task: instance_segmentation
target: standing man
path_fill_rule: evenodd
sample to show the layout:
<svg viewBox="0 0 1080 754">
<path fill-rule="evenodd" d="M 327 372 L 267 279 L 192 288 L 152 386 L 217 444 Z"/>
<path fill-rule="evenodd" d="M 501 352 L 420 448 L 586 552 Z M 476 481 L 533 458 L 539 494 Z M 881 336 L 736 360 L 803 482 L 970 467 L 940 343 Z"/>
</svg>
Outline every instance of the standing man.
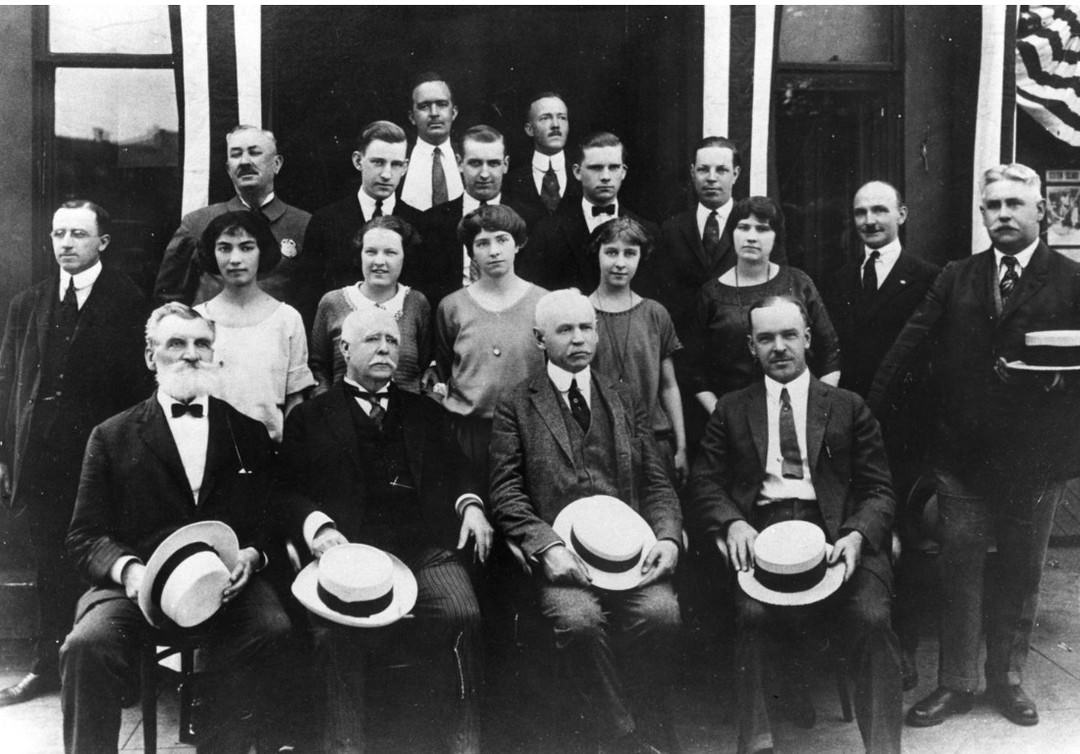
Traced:
<svg viewBox="0 0 1080 754">
<path fill-rule="evenodd" d="M 891 577 L 889 543 L 895 502 L 878 424 L 861 398 L 850 392 L 828 386 L 810 375 L 805 364 L 811 335 L 805 308 L 799 300 L 781 295 L 750 306 L 748 345 L 766 375 L 757 384 L 723 396 L 709 420 L 691 478 L 687 517 L 694 529 L 718 544 L 738 571 L 754 568 L 754 541 L 763 529 L 780 521 L 806 520 L 822 528 L 832 546 L 828 564 L 844 563 L 844 584 L 824 602 L 809 608 L 817 621 L 827 609 L 835 618 L 851 659 L 858 723 L 867 752 L 900 754 L 902 702 L 898 643 L 889 623 Z M 735 592 L 736 626 L 736 699 L 740 754 L 773 750 L 773 737 L 765 702 L 764 663 L 785 660 L 778 642 L 791 638 L 794 608 L 770 606 L 739 590 Z"/>
<path fill-rule="evenodd" d="M 219 276 L 200 268 L 195 250 L 202 233 L 213 218 L 230 211 L 250 210 L 264 216 L 281 248 L 282 260 L 265 277 L 260 276 L 260 286 L 274 297 L 291 305 L 301 313 L 309 328 L 321 287 L 320 268 L 304 255 L 304 237 L 311 214 L 286 204 L 275 194 L 274 181 L 284 162 L 284 157 L 278 153 L 276 139 L 271 131 L 248 125 L 239 125 L 226 136 L 227 153 L 226 168 L 236 194 L 226 202 L 215 203 L 185 215 L 165 250 L 154 287 L 155 302 L 178 301 L 191 305 L 211 299 L 222 290 L 223 284 Z"/>
<path fill-rule="evenodd" d="M 638 733 L 635 715 L 666 710 L 665 691 L 670 688 L 674 646 L 680 626 L 679 607 L 671 582 L 680 553 L 682 519 L 679 504 L 655 445 L 644 410 L 622 386 L 590 371 L 597 342 L 594 310 L 587 297 L 575 291 L 561 290 L 547 294 L 537 303 L 534 333 L 548 360 L 546 372 L 529 378 L 504 394 L 496 409 L 491 446 L 491 504 L 497 527 L 534 565 L 534 579 L 543 615 L 550 621 L 559 661 L 567 663 L 582 714 L 594 724 L 602 752 L 658 752 Z M 586 566 L 552 526 L 560 511 L 576 499 L 599 494 L 616 497 L 638 512 L 650 526 L 657 540 L 642 562 L 643 581 L 630 591 L 604 591 L 592 587 Z M 638 706 L 632 713 L 628 693 L 634 687 L 640 692 L 632 697 Z"/>
<path fill-rule="evenodd" d="M 1007 368 L 1004 363 L 1023 359 L 1026 332 L 1080 328 L 1080 265 L 1049 249 L 1038 237 L 1046 209 L 1037 172 L 1017 162 L 988 169 L 982 178 L 981 211 L 993 248 L 947 266 L 901 332 L 874 379 L 869 402 L 876 413 L 899 394 L 903 378 L 924 345 L 929 346 L 934 385 L 939 396 L 931 445 L 941 523 L 939 528 L 942 604 L 938 689 L 908 710 L 908 724 L 929 727 L 971 708 L 979 680 L 979 642 L 987 599 L 985 673 L 988 696 L 1007 719 L 1021 726 L 1038 723 L 1037 704 L 1022 690 L 1022 673 L 1037 612 L 1039 585 L 1054 511 L 1063 494 L 1065 480 L 1080 475 L 1080 402 L 1077 384 L 1062 373 L 1030 373 Z M 1001 577 L 983 582 L 987 546 L 995 541 Z"/>
<path fill-rule="evenodd" d="M 555 214 L 538 223 L 522 259 L 523 267 L 522 276 L 540 286 L 550 289 L 576 287 L 585 292 L 592 292 L 599 284 L 599 269 L 595 256 L 588 252 L 589 235 L 606 220 L 623 216 L 630 217 L 640 222 L 653 239 L 659 239 L 659 227 L 628 209 L 619 199 L 618 195 L 628 170 L 624 145 L 615 134 L 600 132 L 589 135 L 577 148 L 572 172 L 581 185 L 582 195 L 580 202 L 564 202 Z M 662 253 L 662 249 L 654 249 L 654 255 Z"/>
<path fill-rule="evenodd" d="M 18 684 L 0 691 L 0 706 L 19 703 L 59 687 L 58 648 L 68 630 L 82 586 L 64 545 L 75 499 L 86 440 L 95 425 L 146 396 L 151 387 L 141 366 L 141 330 L 147 303 L 133 282 L 100 260 L 110 241 L 108 213 L 88 199 L 65 202 L 53 215 L 51 237 L 58 273 L 14 297 L 9 309 L 0 354 L 0 496 L 8 507 L 26 512 L 35 561 L 38 628 L 31 670 Z"/>
<path fill-rule="evenodd" d="M 536 95 L 529 104 L 524 129 L 533 142 L 534 149 L 530 163 L 514 169 L 508 174 L 507 185 L 508 193 L 537 219 L 553 214 L 565 196 L 569 203 L 580 198 L 580 183 L 570 180 L 565 147 L 570 130 L 567 105 L 560 94 L 548 91 Z"/>
<path fill-rule="evenodd" d="M 351 160 L 354 167 L 360 174 L 361 186 L 357 192 L 316 211 L 307 227 L 303 245 L 307 254 L 325 267 L 325 290 L 333 290 L 356 282 L 361 274 L 352 263 L 354 236 L 364 224 L 375 217 L 390 215 L 400 217 L 418 229 L 421 213 L 398 198 L 396 193 L 409 165 L 406 155 L 407 144 L 404 130 L 390 121 L 376 121 L 366 125 L 358 136 Z M 409 281 L 414 265 L 405 265 L 404 282 Z"/>
<path fill-rule="evenodd" d="M 406 175 L 400 198 L 420 212 L 461 196 L 463 189 L 462 181 L 456 170 L 455 157 L 450 142 L 452 125 L 458 114 L 449 84 L 440 73 L 425 72 L 414 80 L 411 97 L 412 102 L 408 117 L 417 130 L 417 140 L 409 157 L 411 169 Z"/>
</svg>

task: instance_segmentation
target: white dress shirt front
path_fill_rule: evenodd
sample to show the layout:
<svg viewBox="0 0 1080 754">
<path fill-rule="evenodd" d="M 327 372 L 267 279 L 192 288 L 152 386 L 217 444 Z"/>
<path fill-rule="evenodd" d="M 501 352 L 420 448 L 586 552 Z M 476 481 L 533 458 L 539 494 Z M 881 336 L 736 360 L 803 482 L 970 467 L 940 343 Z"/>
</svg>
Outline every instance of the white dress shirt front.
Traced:
<svg viewBox="0 0 1080 754">
<path fill-rule="evenodd" d="M 434 145 L 418 138 L 409 157 L 409 164 L 403 183 L 401 198 L 404 202 L 421 211 L 429 209 L 433 205 L 431 178 L 434 153 Z M 447 200 L 452 200 L 462 195 L 463 191 L 462 180 L 451 143 L 448 138 L 439 148 L 441 153 L 441 160 L 446 178 Z"/>
<path fill-rule="evenodd" d="M 100 259 L 89 268 L 73 275 L 61 269 L 59 283 L 59 297 L 62 302 L 69 285 L 69 281 L 74 280 L 75 294 L 78 308 L 80 311 L 91 292 L 93 285 L 100 275 L 103 268 Z"/>
<path fill-rule="evenodd" d="M 804 370 L 803 374 L 786 384 L 782 384 L 767 376 L 764 377 L 766 390 L 768 438 L 765 469 L 766 475 L 762 486 L 759 505 L 774 499 L 796 498 L 803 500 L 817 500 L 808 461 L 807 449 L 807 407 L 810 378 L 809 370 Z M 781 390 L 787 388 L 792 409 L 796 432 L 802 457 L 803 479 L 792 479 L 783 477 L 782 470 L 783 459 L 780 444 L 780 420 Z"/>
</svg>

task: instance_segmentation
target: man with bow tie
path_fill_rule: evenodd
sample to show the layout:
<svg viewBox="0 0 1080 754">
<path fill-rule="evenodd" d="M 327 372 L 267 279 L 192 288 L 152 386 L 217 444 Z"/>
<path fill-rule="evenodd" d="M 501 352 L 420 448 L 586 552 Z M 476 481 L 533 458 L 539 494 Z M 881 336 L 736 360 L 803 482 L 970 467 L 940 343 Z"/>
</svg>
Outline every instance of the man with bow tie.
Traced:
<svg viewBox="0 0 1080 754">
<path fill-rule="evenodd" d="M 196 521 L 219 520 L 233 528 L 241 546 L 238 562 L 222 595 L 224 607 L 201 627 L 211 682 L 207 724 L 200 734 L 199 751 L 246 752 L 257 736 L 262 751 L 286 743 L 284 691 L 288 691 L 283 659 L 288 649 L 291 624 L 263 571 L 269 559 L 284 562 L 284 553 L 276 554 L 269 515 L 273 445 L 264 426 L 212 396 L 214 325 L 186 305 L 174 302 L 155 309 L 146 324 L 145 364 L 157 375 L 157 393 L 97 426 L 90 435 L 67 541 L 69 551 L 91 587 L 80 599 L 74 624 L 61 649 L 63 732 L 66 753 L 116 751 L 123 705 L 130 704 L 138 687 L 140 647 L 151 638 L 150 627 L 137 605 L 147 563 L 158 544 L 178 528 Z"/>
<path fill-rule="evenodd" d="M 411 622 L 385 630 L 412 632 L 431 662 L 433 688 L 438 689 L 442 708 L 436 716 L 450 752 L 478 752 L 480 747 L 477 696 L 482 676 L 482 642 L 479 606 L 460 552 L 472 539 L 474 560 L 484 563 L 491 549 L 492 533 L 481 498 L 473 492 L 481 488 L 449 433 L 442 408 L 430 399 L 397 389 L 390 380 L 397 365 L 400 331 L 392 313 L 373 308 L 351 313 L 342 323 L 341 346 L 347 375 L 326 392 L 296 408 L 286 420 L 279 484 L 284 507 L 292 518 L 292 526 L 317 559 L 331 547 L 350 541 L 370 544 L 398 556 L 415 574 L 420 592 Z M 317 676 L 325 681 L 328 698 L 322 751 L 364 751 L 364 685 L 367 654 L 377 646 L 378 635 L 313 619 Z"/>
</svg>

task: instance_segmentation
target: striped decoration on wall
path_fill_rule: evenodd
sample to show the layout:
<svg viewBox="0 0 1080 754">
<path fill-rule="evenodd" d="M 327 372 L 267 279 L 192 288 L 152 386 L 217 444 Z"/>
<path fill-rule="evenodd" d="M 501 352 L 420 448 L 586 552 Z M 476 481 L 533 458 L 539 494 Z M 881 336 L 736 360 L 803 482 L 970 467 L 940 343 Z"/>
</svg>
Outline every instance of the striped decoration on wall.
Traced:
<svg viewBox="0 0 1080 754">
<path fill-rule="evenodd" d="M 1080 6 L 1031 6 L 1025 17 L 1026 25 L 1031 24 L 1017 40 L 1016 80 L 1018 104 L 1053 136 L 1072 146 L 1080 146 L 1080 40 Z"/>
</svg>

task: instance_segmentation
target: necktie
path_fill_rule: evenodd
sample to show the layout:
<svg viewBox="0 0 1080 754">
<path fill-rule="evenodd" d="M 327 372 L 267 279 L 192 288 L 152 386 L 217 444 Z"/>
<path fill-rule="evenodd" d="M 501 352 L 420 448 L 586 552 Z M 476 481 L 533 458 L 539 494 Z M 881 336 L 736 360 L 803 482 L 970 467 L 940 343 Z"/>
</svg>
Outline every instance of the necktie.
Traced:
<svg viewBox="0 0 1080 754">
<path fill-rule="evenodd" d="M 591 413 L 586 401 L 578 386 L 576 379 L 572 379 L 568 393 L 568 397 L 571 413 L 581 428 L 583 432 L 587 432 L 590 423 Z"/>
<path fill-rule="evenodd" d="M 613 217 L 615 216 L 615 204 L 609 204 L 611 205 L 601 206 L 593 205 L 591 209 L 592 216 L 595 217 L 602 215 L 607 215 Z"/>
<path fill-rule="evenodd" d="M 550 160 L 549 161 L 549 167 L 543 176 L 541 188 L 541 200 L 549 212 L 554 212 L 560 200 L 559 187 L 558 179 L 556 173 Z"/>
<path fill-rule="evenodd" d="M 716 262 L 720 255 L 720 233 L 717 210 L 712 210 L 709 214 L 705 223 L 702 240 L 704 249 L 707 257 L 711 262 Z"/>
<path fill-rule="evenodd" d="M 441 158 L 442 154 L 440 147 L 433 148 L 432 171 L 432 202 L 433 206 L 439 205 L 448 201 L 448 193 L 445 173 Z"/>
<path fill-rule="evenodd" d="M 383 200 L 378 198 L 375 203 L 375 207 L 371 218 L 375 218 L 383 216 L 383 208 L 382 210 Z"/>
<path fill-rule="evenodd" d="M 68 286 L 62 299 L 60 313 L 61 327 L 69 330 L 73 329 L 78 318 L 79 311 L 76 293 L 74 285 L 74 278 L 70 277 Z"/>
<path fill-rule="evenodd" d="M 171 406 L 171 414 L 174 419 L 188 414 L 194 418 L 201 418 L 203 415 L 203 405 L 196 403 L 173 403 Z"/>
<path fill-rule="evenodd" d="M 863 267 L 863 278 L 862 282 L 864 295 L 871 296 L 876 293 L 878 289 L 878 281 L 876 267 L 876 262 L 880 256 L 880 252 L 873 249 Z"/>
<path fill-rule="evenodd" d="M 355 398 L 361 398 L 367 401 L 371 407 L 367 414 L 381 430 L 382 421 L 385 416 L 386 412 L 381 403 L 382 399 L 388 398 L 388 392 L 371 393 L 347 382 L 343 382 L 344 386 L 347 393 Z"/>
<path fill-rule="evenodd" d="M 1002 303 L 1004 305 L 1015 288 L 1016 284 L 1019 282 L 1018 263 L 1016 259 L 1009 255 L 1003 255 L 1002 262 L 1006 267 L 1006 271 L 1002 277 L 999 284 Z"/>
<path fill-rule="evenodd" d="M 804 478 L 802 456 L 799 446 L 792 407 L 787 389 L 783 388 L 781 392 L 781 405 L 779 418 L 780 444 L 782 459 L 782 477 L 792 479 L 800 479 Z"/>
</svg>

